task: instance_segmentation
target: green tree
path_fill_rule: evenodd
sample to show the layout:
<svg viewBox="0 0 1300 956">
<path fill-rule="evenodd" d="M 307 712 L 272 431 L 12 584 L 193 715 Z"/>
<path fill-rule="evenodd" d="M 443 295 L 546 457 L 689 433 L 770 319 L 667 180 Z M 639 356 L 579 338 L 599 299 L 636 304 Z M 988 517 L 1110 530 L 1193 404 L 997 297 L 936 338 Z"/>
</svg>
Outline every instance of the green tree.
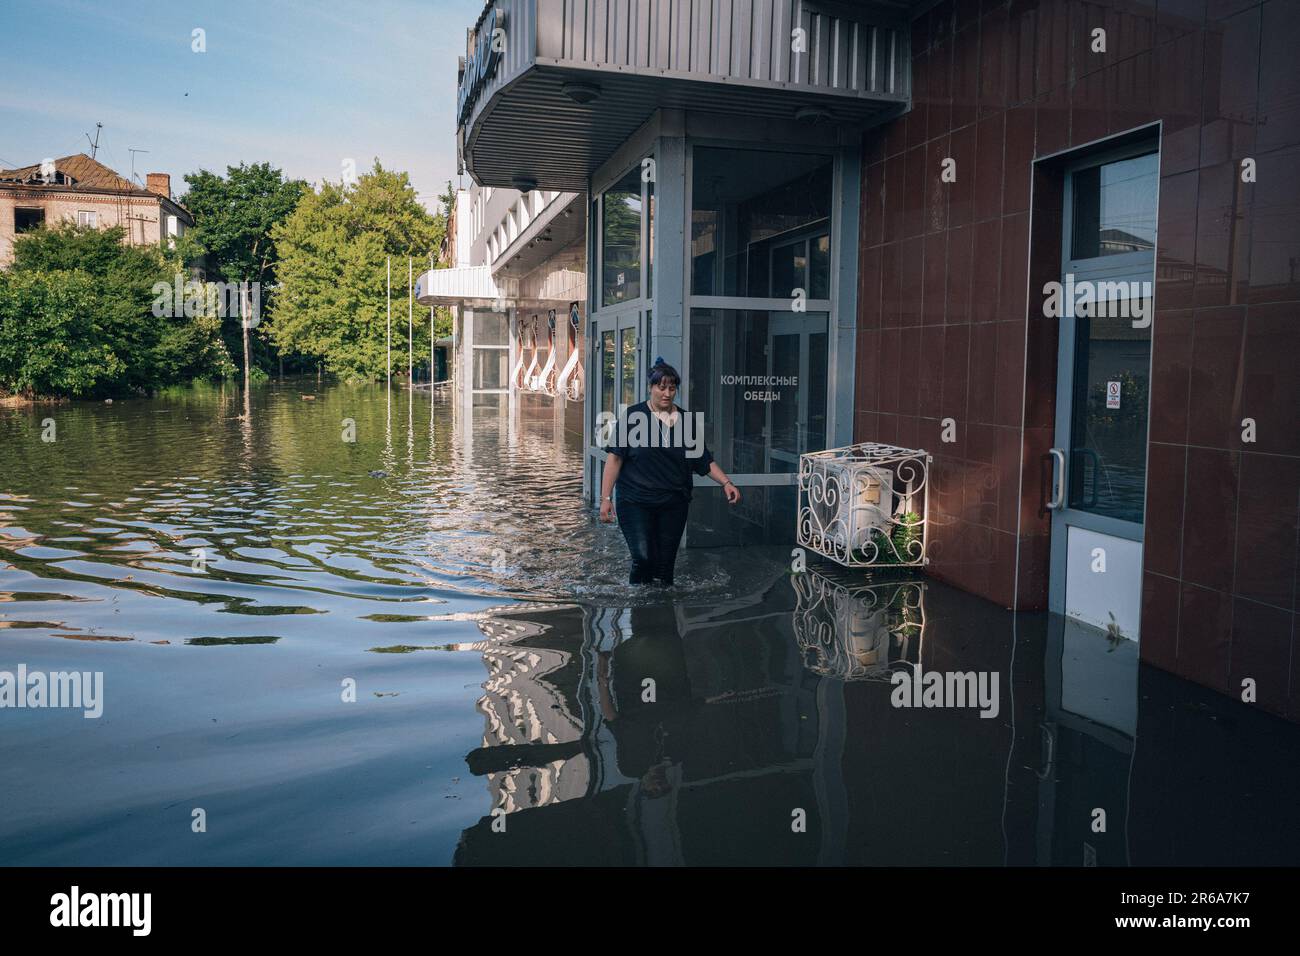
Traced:
<svg viewBox="0 0 1300 956">
<path fill-rule="evenodd" d="M 30 396 L 86 395 L 120 379 L 127 369 L 121 356 L 116 353 L 105 325 L 111 323 L 115 308 L 96 277 L 80 269 L 56 272 L 0 272 L 0 388 Z"/>
<path fill-rule="evenodd" d="M 172 286 L 181 261 L 153 248 L 124 245 L 122 228 L 100 230 L 65 223 L 27 233 L 15 240 L 13 268 L 0 276 L 4 284 L 4 311 L 0 325 L 0 388 L 39 395 L 143 394 L 157 387 L 225 371 L 228 363 L 219 338 L 215 315 L 186 318 L 182 312 L 174 318 L 154 315 L 155 284 Z M 61 371 L 52 366 L 67 363 Z"/>
<path fill-rule="evenodd" d="M 445 232 L 445 220 L 428 212 L 420 203 L 406 173 L 385 170 L 376 159 L 374 168 L 350 185 L 330 183 L 304 195 L 291 215 L 271 230 L 279 253 L 277 294 L 271 306 L 268 331 L 277 348 L 319 358 L 330 372 L 346 378 L 382 379 L 386 365 L 385 259 L 392 258 L 393 315 L 392 328 L 393 369 L 404 369 L 407 349 L 406 268 L 408 255 L 422 272 Z M 416 364 L 426 364 L 430 358 L 425 323 L 416 321 L 414 339 Z"/>
<path fill-rule="evenodd" d="M 265 314 L 275 293 L 278 255 L 271 230 L 285 220 L 311 188 L 305 180 L 288 180 L 279 169 L 266 162 L 227 167 L 225 177 L 205 169 L 184 176 L 189 188 L 181 201 L 194 215 L 197 222 L 177 247 L 186 261 L 203 261 L 210 278 L 228 282 L 256 281 L 261 284 L 262 310 Z M 273 361 L 265 335 L 255 326 L 249 338 L 253 364 L 268 368 Z M 238 320 L 228 316 L 222 328 L 226 346 L 234 354 L 242 354 L 243 327 Z"/>
</svg>

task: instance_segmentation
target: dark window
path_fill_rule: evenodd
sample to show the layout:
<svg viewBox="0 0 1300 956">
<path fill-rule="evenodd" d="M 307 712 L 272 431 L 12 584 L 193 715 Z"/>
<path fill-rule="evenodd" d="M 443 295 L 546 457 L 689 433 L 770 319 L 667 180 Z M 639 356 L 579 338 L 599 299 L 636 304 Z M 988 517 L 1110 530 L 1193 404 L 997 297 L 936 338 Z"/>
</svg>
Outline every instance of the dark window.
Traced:
<svg viewBox="0 0 1300 956">
<path fill-rule="evenodd" d="M 809 298 L 827 298 L 833 160 L 830 156 L 755 150 L 698 147 L 693 153 L 691 240 L 693 295 L 790 297 L 794 288 L 802 288 Z"/>
<path fill-rule="evenodd" d="M 19 207 L 14 210 L 15 233 L 20 234 L 39 228 L 45 224 L 45 212 L 43 208 L 27 208 Z"/>
</svg>

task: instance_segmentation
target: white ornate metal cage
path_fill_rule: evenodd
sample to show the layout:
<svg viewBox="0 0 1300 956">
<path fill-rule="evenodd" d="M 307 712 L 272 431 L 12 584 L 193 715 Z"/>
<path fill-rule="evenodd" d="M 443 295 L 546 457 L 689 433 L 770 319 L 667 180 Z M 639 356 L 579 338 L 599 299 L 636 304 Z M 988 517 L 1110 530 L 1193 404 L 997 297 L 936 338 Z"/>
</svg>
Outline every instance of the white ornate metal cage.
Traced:
<svg viewBox="0 0 1300 956">
<path fill-rule="evenodd" d="M 923 566 L 927 564 L 928 472 L 933 459 L 926 451 L 870 442 L 800 455 L 797 543 L 846 567 L 901 566 Z"/>
</svg>

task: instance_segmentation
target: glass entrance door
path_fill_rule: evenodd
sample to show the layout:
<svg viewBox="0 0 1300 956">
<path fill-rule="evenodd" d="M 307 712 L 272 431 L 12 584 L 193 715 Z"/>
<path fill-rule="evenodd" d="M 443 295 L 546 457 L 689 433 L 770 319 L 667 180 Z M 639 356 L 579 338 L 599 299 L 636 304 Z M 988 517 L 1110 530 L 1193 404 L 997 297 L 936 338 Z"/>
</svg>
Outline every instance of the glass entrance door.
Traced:
<svg viewBox="0 0 1300 956">
<path fill-rule="evenodd" d="M 812 330 L 803 315 L 774 316 L 769 322 L 767 352 L 767 373 L 770 383 L 767 390 L 767 472 L 798 473 L 800 456 L 806 449 L 823 447 L 825 432 L 824 369 L 827 332 Z M 813 387 L 814 371 L 823 379 L 819 389 Z"/>
<path fill-rule="evenodd" d="M 1116 636 L 1137 640 L 1139 632 L 1146 471 L 1158 158 L 1152 143 L 1076 162 L 1066 173 L 1063 271 L 1061 282 L 1056 416 L 1052 491 L 1052 555 L 1048 600 L 1053 611 Z"/>
<path fill-rule="evenodd" d="M 598 459 L 593 466 L 593 495 L 597 497 L 604 455 L 599 451 L 600 443 L 599 434 L 601 422 L 606 421 L 605 412 L 617 417 L 623 409 L 645 398 L 644 378 L 646 373 L 643 342 L 643 330 L 648 314 L 636 309 L 596 318 L 590 324 L 592 348 L 590 378 L 596 385 L 589 393 L 591 446 L 588 451 Z"/>
</svg>

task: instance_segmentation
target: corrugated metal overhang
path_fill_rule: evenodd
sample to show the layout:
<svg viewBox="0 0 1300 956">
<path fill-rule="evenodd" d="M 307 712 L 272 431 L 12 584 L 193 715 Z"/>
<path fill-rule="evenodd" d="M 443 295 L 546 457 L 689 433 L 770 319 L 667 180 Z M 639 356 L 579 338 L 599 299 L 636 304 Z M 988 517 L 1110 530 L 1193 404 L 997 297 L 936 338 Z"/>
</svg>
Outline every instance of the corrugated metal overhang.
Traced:
<svg viewBox="0 0 1300 956">
<path fill-rule="evenodd" d="M 660 108 L 793 121 L 803 111 L 805 121 L 860 127 L 904 109 L 910 104 L 910 39 L 905 17 L 927 1 L 909 5 L 903 0 L 851 3 L 840 0 L 756 0 L 724 5 L 676 0 L 494 0 L 471 34 L 469 79 L 462 77 L 463 114 L 459 135 L 462 162 L 478 183 L 506 187 L 530 178 L 541 188 L 581 192 L 593 171 Z M 505 47 L 488 69 L 480 68 L 488 29 L 505 30 Z M 586 84 L 590 102 L 579 102 L 564 85 Z M 802 47 L 796 51 L 789 37 L 799 30 Z"/>
<path fill-rule="evenodd" d="M 906 96 L 882 95 L 878 98 L 811 96 L 806 92 L 748 88 L 724 83 L 704 83 L 538 66 L 528 71 L 507 89 L 498 93 L 473 126 L 463 152 L 466 169 L 480 184 L 510 188 L 520 176 L 534 179 L 539 188 L 579 192 L 586 189 L 590 175 L 659 108 L 666 108 L 791 120 L 802 106 L 819 106 L 829 111 L 829 121 L 857 126 L 898 111 L 908 101 Z M 600 84 L 601 92 L 596 102 L 580 107 L 561 91 L 562 84 L 578 79 Z"/>
</svg>

